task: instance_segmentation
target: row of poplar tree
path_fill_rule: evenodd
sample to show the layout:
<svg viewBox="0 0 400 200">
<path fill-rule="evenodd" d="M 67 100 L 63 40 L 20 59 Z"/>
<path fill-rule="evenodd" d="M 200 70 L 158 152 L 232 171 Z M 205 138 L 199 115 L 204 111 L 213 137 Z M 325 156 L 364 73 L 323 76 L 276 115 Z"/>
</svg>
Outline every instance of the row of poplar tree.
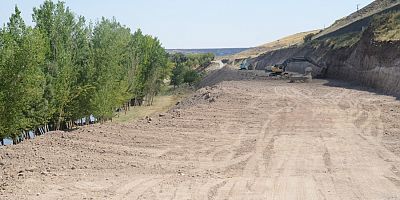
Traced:
<svg viewBox="0 0 400 200">
<path fill-rule="evenodd" d="M 115 110 L 134 101 L 139 104 L 151 102 L 153 97 L 159 92 L 164 80 L 170 76 L 173 65 L 169 60 L 168 55 L 157 38 L 144 34 L 139 30 L 132 34 L 130 29 L 122 25 L 114 19 L 103 18 L 94 24 L 87 22 L 84 17 L 75 15 L 63 2 L 54 3 L 50 0 L 46 0 L 41 6 L 34 8 L 33 17 L 34 27 L 27 26 L 21 17 L 21 13 L 17 6 L 8 23 L 0 29 L 0 142 L 4 138 L 12 138 L 16 143 L 22 132 L 34 130 L 50 124 L 51 129 L 57 130 L 70 128 L 71 123 L 77 119 L 88 118 L 92 115 L 99 121 L 107 120 L 112 118 Z"/>
</svg>

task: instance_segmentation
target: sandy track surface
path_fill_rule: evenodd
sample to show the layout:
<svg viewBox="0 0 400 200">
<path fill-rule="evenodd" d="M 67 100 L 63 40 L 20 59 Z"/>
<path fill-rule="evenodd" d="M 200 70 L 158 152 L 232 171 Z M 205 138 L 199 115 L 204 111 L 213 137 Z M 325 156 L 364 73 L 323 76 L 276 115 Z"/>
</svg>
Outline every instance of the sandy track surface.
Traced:
<svg viewBox="0 0 400 200">
<path fill-rule="evenodd" d="M 393 98 L 359 90 L 328 86 L 328 81 L 317 81 L 307 84 L 290 84 L 280 80 L 256 80 L 229 81 L 200 90 L 192 97 L 184 101 L 176 108 L 167 114 L 124 125 L 109 124 L 87 127 L 68 133 L 54 133 L 18 145 L 0 149 L 1 162 L 0 199 L 306 199 L 400 199 L 400 186 L 399 129 L 400 103 Z"/>
</svg>

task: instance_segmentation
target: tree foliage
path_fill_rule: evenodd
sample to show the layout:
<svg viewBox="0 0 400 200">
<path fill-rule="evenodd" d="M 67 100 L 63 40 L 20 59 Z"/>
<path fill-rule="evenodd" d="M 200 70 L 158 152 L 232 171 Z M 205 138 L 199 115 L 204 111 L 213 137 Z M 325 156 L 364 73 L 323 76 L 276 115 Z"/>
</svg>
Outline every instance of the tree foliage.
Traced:
<svg viewBox="0 0 400 200">
<path fill-rule="evenodd" d="M 172 71 L 171 82 L 175 87 L 185 83 L 191 85 L 200 80 L 201 76 L 201 71 L 211 64 L 215 57 L 214 54 L 209 53 L 207 54 L 191 54 L 187 55 L 180 53 L 176 53 L 169 56 L 170 61 L 175 65 Z"/>
<path fill-rule="evenodd" d="M 173 65 L 158 39 L 144 34 L 139 30 L 132 34 L 130 29 L 122 25 L 114 19 L 103 18 L 94 25 L 87 22 L 83 16 L 77 16 L 62 2 L 55 3 L 49 0 L 45 0 L 43 4 L 33 10 L 34 27 L 30 27 L 25 24 L 17 7 L 6 25 L 0 29 L 0 140 L 9 137 L 17 141 L 23 131 L 34 130 L 49 124 L 54 130 L 71 128 L 72 122 L 84 118 L 88 119 L 92 115 L 100 121 L 111 119 L 115 113 L 116 109 L 128 104 L 134 99 L 151 104 L 154 96 L 158 94 L 165 80 L 169 78 Z"/>
</svg>

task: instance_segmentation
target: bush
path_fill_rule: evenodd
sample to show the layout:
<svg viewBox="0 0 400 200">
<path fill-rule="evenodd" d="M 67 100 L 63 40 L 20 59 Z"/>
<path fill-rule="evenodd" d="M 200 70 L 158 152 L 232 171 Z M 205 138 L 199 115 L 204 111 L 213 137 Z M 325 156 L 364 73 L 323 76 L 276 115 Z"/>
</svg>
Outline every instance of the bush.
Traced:
<svg viewBox="0 0 400 200">
<path fill-rule="evenodd" d="M 215 58 L 214 54 L 209 53 L 207 54 L 193 54 L 187 55 L 180 53 L 176 53 L 178 54 L 173 54 L 169 55 L 170 61 L 174 63 L 175 67 L 172 72 L 171 85 L 178 86 L 184 83 L 189 83 L 187 84 L 192 85 L 198 81 L 199 81 L 202 75 L 198 72 L 209 66 L 214 59 Z"/>
<path fill-rule="evenodd" d="M 307 34 L 304 38 L 303 37 L 304 43 L 307 43 L 313 40 L 311 39 L 317 34 L 311 33 L 309 34 Z"/>
<path fill-rule="evenodd" d="M 191 86 L 199 80 L 200 76 L 200 74 L 194 70 L 189 70 L 185 72 L 184 77 L 184 82 L 189 84 Z"/>
</svg>

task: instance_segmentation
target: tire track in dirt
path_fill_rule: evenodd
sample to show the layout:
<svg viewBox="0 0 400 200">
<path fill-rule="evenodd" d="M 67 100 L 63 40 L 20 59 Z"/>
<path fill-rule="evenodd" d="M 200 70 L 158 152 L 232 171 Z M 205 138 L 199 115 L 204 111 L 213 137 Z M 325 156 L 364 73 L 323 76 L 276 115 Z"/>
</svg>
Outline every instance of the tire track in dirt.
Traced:
<svg viewBox="0 0 400 200">
<path fill-rule="evenodd" d="M 116 125 L 104 125 L 100 128 L 89 127 L 92 131 L 83 130 L 80 134 L 70 133 L 77 142 L 73 142 L 73 148 L 67 148 L 71 155 L 87 155 L 96 156 L 97 159 L 78 161 L 77 166 L 84 165 L 88 167 L 77 170 L 69 170 L 61 175 L 65 170 L 57 163 L 70 163 L 71 157 L 54 157 L 62 148 L 63 141 L 55 143 L 48 139 L 48 154 L 42 156 L 46 165 L 51 162 L 51 172 L 60 173 L 58 178 L 38 174 L 47 168 L 40 167 L 39 172 L 24 172 L 23 176 L 14 181 L 15 185 L 7 188 L 7 197 L 0 195 L 0 199 L 64 199 L 69 197 L 79 199 L 90 197 L 97 199 L 307 199 L 400 199 L 400 186 L 398 185 L 400 164 L 399 157 L 381 146 L 380 137 L 383 133 L 385 122 L 381 119 L 383 114 L 377 102 L 397 104 L 389 98 L 363 91 L 326 86 L 324 81 L 317 80 L 307 84 L 291 84 L 277 80 L 249 80 L 244 81 L 221 82 L 218 86 L 203 90 L 215 96 L 215 101 L 211 102 L 202 99 L 192 100 L 189 105 L 163 117 L 153 117 L 152 122 L 140 121 L 124 126 Z M 4 168 L 14 165 L 14 170 L 30 163 L 25 160 L 17 160 L 0 152 L 0 156 L 8 159 Z M 24 143 L 26 150 L 7 150 L 8 155 L 21 158 L 32 151 L 32 144 Z M 41 196 L 30 195 L 27 190 L 37 191 Z M 106 131 L 108 139 L 103 137 L 100 131 Z M 33 186 L 28 180 L 37 180 Z M 47 141 L 46 136 L 39 142 Z M 42 185 L 41 189 L 34 185 Z M 49 191 L 56 188 L 57 192 Z"/>
<path fill-rule="evenodd" d="M 116 191 L 117 197 L 114 199 L 130 199 L 135 200 L 139 199 L 142 195 L 144 193 L 149 190 L 153 187 L 160 183 L 165 179 L 162 178 L 146 178 L 143 180 L 137 179 L 127 183 L 123 185 L 118 189 Z"/>
</svg>

